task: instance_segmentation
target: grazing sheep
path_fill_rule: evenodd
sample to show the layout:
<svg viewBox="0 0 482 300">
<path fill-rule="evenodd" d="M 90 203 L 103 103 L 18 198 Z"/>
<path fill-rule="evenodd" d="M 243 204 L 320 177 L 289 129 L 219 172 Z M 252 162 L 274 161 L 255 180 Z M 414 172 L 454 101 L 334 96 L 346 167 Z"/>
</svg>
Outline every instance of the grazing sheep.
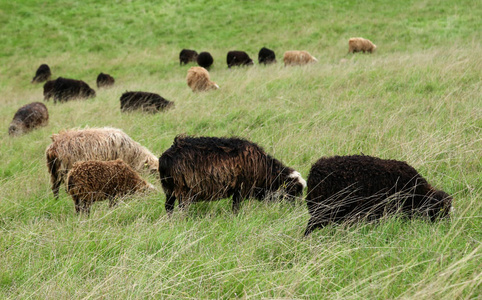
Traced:
<svg viewBox="0 0 482 300">
<path fill-rule="evenodd" d="M 114 85 L 115 81 L 115 80 L 111 75 L 107 74 L 105 74 L 101 72 L 98 76 L 96 82 L 98 88 L 106 87 L 110 87 Z"/>
<path fill-rule="evenodd" d="M 259 64 L 267 64 L 276 63 L 276 57 L 274 51 L 264 47 L 262 48 L 261 48 L 258 54 L 258 60 Z"/>
<path fill-rule="evenodd" d="M 53 89 L 54 103 L 58 102 L 56 101 L 63 102 L 68 101 L 74 99 L 83 99 L 92 98 L 96 96 L 96 92 L 91 88 L 90 88 L 88 84 L 83 81 L 79 80 L 69 79 L 60 77 L 55 80 Z"/>
<path fill-rule="evenodd" d="M 285 66 L 304 65 L 311 63 L 317 62 L 318 60 L 309 53 L 306 51 L 286 51 L 283 58 Z"/>
<path fill-rule="evenodd" d="M 77 213 L 83 212 L 89 214 L 91 206 L 93 202 L 109 199 L 109 207 L 116 205 L 116 198 L 122 197 L 127 195 L 150 190 L 155 190 L 154 186 L 142 179 L 139 174 L 123 161 L 120 159 L 110 161 L 86 161 L 76 162 L 68 173 L 67 178 L 67 191 L 71 196 L 75 205 L 75 209 Z"/>
<path fill-rule="evenodd" d="M 372 53 L 376 51 L 377 46 L 370 41 L 370 40 L 359 37 L 360 38 L 350 38 L 349 41 L 349 53 L 363 52 L 364 54 L 365 52 Z"/>
<path fill-rule="evenodd" d="M 48 119 L 49 117 L 47 107 L 42 103 L 38 102 L 34 102 L 23 106 L 16 112 L 12 121 L 10 124 L 8 132 L 12 136 L 20 135 L 28 132 L 36 128 L 36 127 L 45 126 L 48 124 Z"/>
<path fill-rule="evenodd" d="M 49 101 L 50 99 L 50 98 L 54 97 L 54 92 L 55 80 L 49 80 L 44 84 L 43 89 L 44 101 Z"/>
<path fill-rule="evenodd" d="M 154 113 L 160 111 L 170 108 L 174 105 L 174 102 L 169 101 L 165 99 L 159 95 L 154 93 L 144 92 L 137 91 L 139 92 L 127 92 L 123 93 L 120 99 L 122 112 L 130 111 L 139 109 L 143 111 L 150 112 Z"/>
<path fill-rule="evenodd" d="M 197 60 L 198 65 L 208 70 L 212 65 L 214 60 L 213 59 L 213 58 L 209 52 L 202 52 L 198 55 Z"/>
<path fill-rule="evenodd" d="M 79 161 L 96 160 L 105 161 L 121 159 L 129 165 L 135 170 L 141 172 L 144 168 L 148 168 L 152 172 L 157 172 L 158 168 L 158 159 L 149 150 L 133 140 L 120 129 L 105 127 L 63 131 L 58 134 L 54 134 L 51 138 L 53 142 L 47 147 L 46 152 L 47 165 L 51 178 L 52 190 L 56 198 L 58 197 L 59 187 L 64 180 L 67 173 L 72 167 L 75 162 Z"/>
<path fill-rule="evenodd" d="M 259 146 L 247 140 L 236 138 L 196 137 L 177 136 L 172 146 L 162 154 L 159 160 L 159 170 L 162 186 L 166 196 L 165 209 L 170 214 L 174 208 L 174 204 L 177 198 L 181 208 L 193 201 L 212 201 L 233 196 L 233 212 L 237 211 L 242 200 L 251 197 L 261 200 L 278 191 L 285 192 L 288 196 L 293 197 L 301 194 L 306 184 L 300 174 L 291 168 L 285 166 L 278 160 L 270 156 Z"/>
<path fill-rule="evenodd" d="M 210 80 L 209 72 L 205 69 L 201 67 L 191 67 L 188 71 L 186 80 L 188 85 L 194 92 L 211 90 L 212 89 L 219 89 L 218 85 Z"/>
<path fill-rule="evenodd" d="M 428 216 L 431 220 L 448 216 L 451 206 L 452 198 L 446 193 L 432 187 L 415 169 L 404 162 L 393 160 L 384 160 L 376 157 L 353 155 L 355 156 L 338 156 L 319 159 L 312 167 L 308 179 L 308 188 L 306 200 L 311 217 L 304 235 L 307 235 L 316 228 L 325 226 L 333 222 L 352 221 L 362 219 L 375 220 L 387 215 L 399 214 L 410 217 L 417 215 Z"/>
<path fill-rule="evenodd" d="M 229 69 L 233 66 L 246 66 L 253 65 L 253 61 L 246 52 L 242 51 L 229 51 L 227 55 L 227 64 Z"/>
<path fill-rule="evenodd" d="M 51 71 L 48 65 L 46 64 L 41 64 L 37 70 L 35 75 L 32 80 L 31 83 L 40 83 L 49 80 L 51 76 Z"/>
<path fill-rule="evenodd" d="M 187 64 L 190 62 L 197 62 L 198 53 L 196 51 L 187 49 L 183 49 L 180 53 L 179 55 L 180 65 Z"/>
</svg>

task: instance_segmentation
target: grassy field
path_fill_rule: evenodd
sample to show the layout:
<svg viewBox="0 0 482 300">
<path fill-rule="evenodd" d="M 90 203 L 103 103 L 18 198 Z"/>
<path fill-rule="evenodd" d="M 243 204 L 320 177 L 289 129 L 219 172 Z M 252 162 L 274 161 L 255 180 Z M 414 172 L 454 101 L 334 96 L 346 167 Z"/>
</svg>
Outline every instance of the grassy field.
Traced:
<svg viewBox="0 0 482 300">
<path fill-rule="evenodd" d="M 0 298 L 67 299 L 185 298 L 396 299 L 478 299 L 482 297 L 482 23 L 482 5 L 477 1 L 269 1 L 145 1 L 81 1 L 24 0 L 0 2 L 0 95 Z M 176 211 L 169 219 L 164 210 L 165 197 L 155 176 L 146 179 L 158 187 L 160 192 L 127 200 L 111 210 L 106 203 L 95 204 L 90 217 L 75 215 L 73 201 L 62 189 L 59 201 L 52 197 L 44 155 L 52 134 L 68 128 L 84 128 L 106 126 L 119 127 L 158 156 L 169 147 L 177 134 L 244 137 L 261 145 L 265 150 L 307 177 L 311 165 L 322 156 L 361 154 L 408 161 L 433 185 L 453 195 L 455 212 L 450 221 L 431 223 L 417 219 L 410 221 L 392 218 L 376 224 L 330 226 L 314 232 L 307 238 L 302 237 L 309 216 L 303 198 L 294 203 L 244 201 L 239 215 L 231 213 L 230 199 L 192 205 L 186 213 Z M 73 101 L 56 105 L 49 101 L 50 125 L 19 138 L 8 137 L 8 126 L 19 106 L 43 99 L 42 86 L 29 83 L 40 63 L 50 64 L 53 75 L 81 79 L 94 87 L 97 74 L 103 71 L 116 77 L 116 87 L 97 91 L 97 97 L 86 101 Z M 215 60 L 210 77 L 222 87 L 220 91 L 193 94 L 184 82 L 188 66 L 179 66 L 178 54 L 182 47 L 211 52 Z M 176 103 L 174 109 L 160 114 L 120 113 L 119 97 L 126 89 L 155 92 Z M 225 59 L 228 50 L 245 50 L 254 59 L 263 45 L 276 51 L 279 64 L 227 70 Z M 284 68 L 281 61 L 284 50 L 307 50 L 320 60 L 316 65 Z M 379 47 L 374 55 L 347 55 L 349 37 L 368 37 Z"/>
</svg>

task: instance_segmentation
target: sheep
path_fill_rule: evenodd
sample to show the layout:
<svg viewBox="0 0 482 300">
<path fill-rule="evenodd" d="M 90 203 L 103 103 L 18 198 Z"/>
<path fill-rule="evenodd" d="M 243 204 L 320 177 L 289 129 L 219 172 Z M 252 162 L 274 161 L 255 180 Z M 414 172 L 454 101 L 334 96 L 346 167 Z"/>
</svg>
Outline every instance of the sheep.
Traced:
<svg viewBox="0 0 482 300">
<path fill-rule="evenodd" d="M 376 51 L 377 47 L 377 46 L 370 41 L 370 40 L 359 37 L 357 38 L 350 38 L 349 41 L 349 49 L 348 53 L 352 53 L 361 52 L 366 53 L 364 52 L 372 53 Z"/>
<path fill-rule="evenodd" d="M 51 76 L 51 71 L 48 65 L 46 64 L 41 64 L 37 70 L 35 75 L 32 80 L 31 83 L 40 83 L 49 80 Z"/>
<path fill-rule="evenodd" d="M 50 99 L 50 98 L 54 97 L 54 92 L 55 80 L 49 80 L 44 84 L 43 89 L 44 101 L 49 101 Z"/>
<path fill-rule="evenodd" d="M 115 81 L 115 80 L 111 75 L 107 74 L 105 74 L 101 72 L 98 76 L 96 80 L 96 84 L 98 88 L 106 87 L 110 87 L 114 85 Z"/>
<path fill-rule="evenodd" d="M 47 108 L 43 103 L 39 102 L 34 102 L 23 106 L 17 110 L 11 123 L 8 130 L 10 136 L 15 136 L 27 133 L 32 130 L 38 127 L 42 126 L 46 126 L 48 123 L 49 116 Z"/>
<path fill-rule="evenodd" d="M 105 127 L 103 128 L 92 128 L 62 131 L 58 134 L 54 134 L 51 138 L 53 142 L 47 147 L 46 152 L 47 167 L 51 177 L 52 190 L 55 198 L 58 198 L 59 188 L 67 173 L 76 161 L 96 160 L 105 161 L 121 159 L 129 165 L 135 170 L 139 172 L 147 168 L 153 173 L 157 173 L 158 167 L 158 159 L 149 150 L 133 140 L 120 129 Z"/>
<path fill-rule="evenodd" d="M 139 192 L 150 191 L 155 191 L 154 186 L 142 179 L 138 173 L 133 170 L 130 166 L 120 159 L 109 161 L 81 161 L 74 163 L 71 170 L 67 173 L 67 191 L 71 196 L 74 202 L 76 212 L 79 213 L 83 212 L 89 214 L 92 203 L 98 201 L 109 199 L 109 206 L 112 207 L 116 204 L 116 198 Z"/>
<path fill-rule="evenodd" d="M 123 93 L 120 99 L 121 105 L 121 111 L 124 112 L 139 109 L 143 111 L 150 112 L 154 113 L 160 111 L 173 107 L 174 103 L 165 99 L 159 95 L 154 93 L 144 92 L 136 91 L 138 92 L 127 92 Z"/>
<path fill-rule="evenodd" d="M 276 57 L 274 51 L 264 47 L 262 48 L 261 48 L 258 54 L 258 60 L 259 64 L 269 64 L 276 63 Z"/>
<path fill-rule="evenodd" d="M 69 79 L 60 77 L 55 80 L 53 88 L 54 104 L 58 101 L 61 102 L 68 101 L 74 99 L 81 99 L 92 98 L 96 96 L 96 92 L 90 88 L 88 84 L 83 81 L 79 80 Z"/>
<path fill-rule="evenodd" d="M 283 58 L 285 66 L 303 65 L 317 62 L 318 60 L 309 53 L 306 51 L 298 51 L 294 50 L 296 51 L 286 51 Z"/>
<path fill-rule="evenodd" d="M 387 215 L 399 214 L 410 218 L 416 215 L 428 217 L 433 221 L 440 217 L 447 217 L 451 208 L 452 198 L 446 193 L 433 187 L 412 167 L 405 162 L 393 160 L 386 160 L 374 157 L 362 155 L 355 155 L 351 156 L 336 156 L 319 159 L 311 168 L 308 178 L 308 186 L 306 200 L 309 212 L 311 216 L 305 232 L 305 236 L 312 232 L 316 227 L 323 227 L 333 222 L 338 223 L 344 221 L 355 221 L 360 219 L 375 220 Z"/>
<path fill-rule="evenodd" d="M 187 81 L 187 85 L 191 88 L 193 92 L 206 91 L 213 89 L 219 89 L 219 86 L 214 82 L 210 80 L 209 72 L 205 69 L 201 67 L 191 67 L 188 71 L 186 79 Z"/>
<path fill-rule="evenodd" d="M 260 147 L 254 143 L 240 138 L 225 138 L 177 136 L 172 146 L 163 153 L 159 159 L 159 171 L 162 187 L 166 195 L 165 208 L 168 214 L 172 213 L 176 199 L 178 199 L 180 208 L 184 208 L 187 204 L 197 201 L 212 201 L 232 196 L 232 208 L 234 212 L 238 211 L 241 201 L 246 198 L 251 197 L 262 200 L 278 191 L 283 192 L 290 198 L 300 195 L 306 186 L 306 182 L 297 171 L 285 166 L 278 160 L 270 156 Z"/>
<path fill-rule="evenodd" d="M 197 62 L 198 53 L 196 51 L 188 49 L 182 49 L 179 55 L 180 65 L 187 64 L 190 62 Z"/>
<path fill-rule="evenodd" d="M 229 69 L 233 66 L 248 66 L 253 65 L 253 61 L 246 52 L 242 51 L 229 51 L 227 55 L 227 64 Z"/>
<path fill-rule="evenodd" d="M 209 52 L 201 52 L 197 57 L 197 62 L 199 66 L 204 68 L 208 70 L 212 65 L 214 60 L 213 59 L 213 58 Z"/>
</svg>

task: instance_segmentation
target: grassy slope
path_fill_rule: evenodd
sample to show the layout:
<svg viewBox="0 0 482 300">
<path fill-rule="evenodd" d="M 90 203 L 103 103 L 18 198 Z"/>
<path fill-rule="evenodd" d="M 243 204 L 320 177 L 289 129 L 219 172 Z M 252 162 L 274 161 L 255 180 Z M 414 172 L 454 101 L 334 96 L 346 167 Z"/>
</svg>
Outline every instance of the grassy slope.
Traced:
<svg viewBox="0 0 482 300">
<path fill-rule="evenodd" d="M 477 1 L 377 1 L 370 4 L 359 1 L 322 2 L 254 1 L 165 1 L 161 4 L 136 1 L 120 1 L 103 4 L 93 1 L 36 1 L 0 2 L 0 66 L 0 108 L 0 238 L 0 297 L 68 298 L 97 297 L 115 298 L 162 296 L 194 298 L 267 297 L 386 298 L 405 297 L 430 298 L 481 297 L 482 177 L 481 21 L 482 10 Z M 428 224 L 422 221 L 389 220 L 378 225 L 338 226 L 319 230 L 306 240 L 301 238 L 308 216 L 302 200 L 295 204 L 245 202 L 240 215 L 232 216 L 228 200 L 194 205 L 186 215 L 177 214 L 169 220 L 163 208 L 164 196 L 161 192 L 142 199 L 133 199 L 110 211 L 105 203 L 96 205 L 90 218 L 75 216 L 71 199 L 63 192 L 59 201 L 52 199 L 43 154 L 50 135 L 62 129 L 86 126 L 117 126 L 158 155 L 168 148 L 177 133 L 204 135 L 239 135 L 253 140 L 306 177 L 312 163 L 321 156 L 360 153 L 404 160 L 417 168 L 433 184 L 454 195 L 456 213 L 451 223 Z M 116 88 L 98 91 L 97 99 L 54 105 L 49 102 L 50 126 L 12 140 L 5 132 L 18 106 L 42 99 L 42 86 L 29 84 L 37 66 L 47 61 L 55 75 L 82 79 L 93 85 L 100 70 L 112 74 L 117 80 Z M 299 68 L 275 66 L 227 70 L 224 59 L 228 50 L 241 49 L 254 57 L 262 46 L 272 47 L 280 58 L 286 49 L 307 49 L 319 59 L 318 65 Z M 177 54 L 184 47 L 211 51 L 216 61 L 210 77 L 223 88 L 215 93 L 192 94 L 184 82 L 187 67 L 178 67 Z M 125 89 L 157 92 L 176 103 L 176 109 L 159 115 L 120 114 L 118 98 Z M 348 37 L 363 36 L 372 39 L 380 48 L 375 55 L 346 56 Z"/>
</svg>

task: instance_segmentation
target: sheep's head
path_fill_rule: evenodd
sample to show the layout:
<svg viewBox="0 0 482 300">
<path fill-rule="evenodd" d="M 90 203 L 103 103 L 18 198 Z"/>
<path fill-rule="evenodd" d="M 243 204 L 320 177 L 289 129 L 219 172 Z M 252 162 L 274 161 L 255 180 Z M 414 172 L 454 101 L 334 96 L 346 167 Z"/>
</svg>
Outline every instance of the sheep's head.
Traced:
<svg viewBox="0 0 482 300">
<path fill-rule="evenodd" d="M 10 136 L 16 136 L 20 135 L 24 133 L 24 127 L 23 123 L 19 123 L 14 121 L 10 124 L 8 131 Z"/>
<path fill-rule="evenodd" d="M 453 198 L 448 194 L 443 191 L 439 190 L 434 190 L 433 194 L 430 196 L 431 200 L 431 207 L 430 216 L 432 219 L 441 218 L 446 218 L 450 216 L 451 215 L 449 215 L 452 209 L 452 204 Z"/>
<path fill-rule="evenodd" d="M 300 173 L 296 171 L 292 171 L 285 180 L 284 187 L 285 190 L 288 195 L 294 198 L 295 197 L 302 195 L 303 191 L 303 190 L 306 186 L 306 182 L 302 177 Z"/>
</svg>

